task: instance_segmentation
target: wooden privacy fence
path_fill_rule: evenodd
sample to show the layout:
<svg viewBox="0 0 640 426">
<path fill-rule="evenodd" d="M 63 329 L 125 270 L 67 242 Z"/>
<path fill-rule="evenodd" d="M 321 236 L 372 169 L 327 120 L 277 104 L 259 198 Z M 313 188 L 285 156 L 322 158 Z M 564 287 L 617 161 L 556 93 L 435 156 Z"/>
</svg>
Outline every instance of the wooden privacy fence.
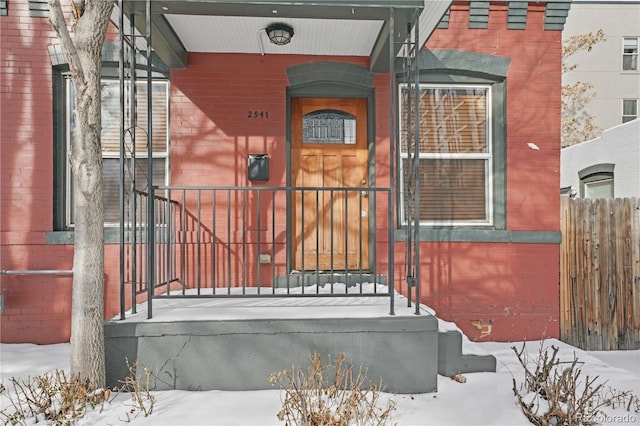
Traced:
<svg viewBox="0 0 640 426">
<path fill-rule="evenodd" d="M 561 340 L 583 349 L 596 350 L 640 349 L 640 198 L 608 199 L 572 199 L 561 197 L 561 228 L 562 234 L 561 257 Z"/>
</svg>

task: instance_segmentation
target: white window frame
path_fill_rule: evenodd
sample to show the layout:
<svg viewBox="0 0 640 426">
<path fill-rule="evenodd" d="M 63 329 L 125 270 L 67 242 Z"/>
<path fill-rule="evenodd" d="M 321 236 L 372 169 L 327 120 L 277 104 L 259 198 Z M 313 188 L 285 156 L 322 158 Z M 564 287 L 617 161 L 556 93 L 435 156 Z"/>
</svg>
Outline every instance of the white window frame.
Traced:
<svg viewBox="0 0 640 426">
<path fill-rule="evenodd" d="M 622 72 L 636 73 L 640 71 L 639 66 L 639 61 L 640 57 L 639 53 L 640 47 L 640 37 L 634 36 L 629 37 L 622 37 L 622 61 L 621 68 Z M 635 53 L 625 53 L 624 49 L 625 49 L 625 40 L 635 40 L 636 46 Z M 634 58 L 635 56 L 635 68 L 629 69 L 624 69 L 624 58 L 628 56 Z"/>
<path fill-rule="evenodd" d="M 623 123 L 637 119 L 639 115 L 638 115 L 640 104 L 640 100 L 627 98 L 628 99 L 622 99 L 621 104 L 621 123 Z M 624 103 L 628 101 L 632 101 L 635 102 L 636 110 L 636 114 L 634 115 L 625 115 L 624 112 Z M 633 117 L 629 119 L 630 120 L 625 121 L 626 116 L 627 117 Z"/>
<path fill-rule="evenodd" d="M 72 220 L 72 177 L 71 167 L 68 160 L 66 163 L 64 204 L 65 202 L 65 226 L 72 229 L 76 225 Z M 72 82 L 70 78 L 65 78 L 65 85 L 64 89 L 65 97 L 65 107 L 67 110 L 65 121 L 65 140 L 66 152 L 69 153 L 71 146 L 71 124 L 73 111 L 71 111 L 70 104 L 72 94 L 71 89 Z M 167 123 L 167 132 L 166 137 L 165 150 L 161 152 L 153 152 L 153 160 L 163 160 L 165 163 L 165 168 L 164 185 L 168 185 L 170 173 L 169 160 L 169 151 L 170 129 L 169 123 Z M 167 120 L 170 116 L 169 111 L 169 95 L 170 93 L 169 80 L 152 80 L 152 85 L 165 85 L 166 97 L 165 107 L 167 112 Z M 102 159 L 120 159 L 120 153 L 118 152 L 102 152 Z M 148 152 L 136 152 L 136 159 L 143 160 L 148 159 Z M 125 83 L 125 99 L 128 99 L 131 84 Z M 119 226 L 119 222 L 105 222 L 103 226 L 108 227 Z M 117 79 L 111 78 L 102 78 L 100 82 L 107 81 L 118 81 Z M 131 155 L 128 151 L 124 153 L 126 159 L 132 159 Z M 140 80 L 139 84 L 147 84 Z"/>
<path fill-rule="evenodd" d="M 594 180 L 586 180 L 582 183 L 584 190 L 584 198 L 596 199 L 599 198 L 614 198 L 614 181 L 613 177 L 604 177 Z M 589 193 L 592 192 L 592 188 L 599 185 L 604 185 L 602 184 L 606 184 L 608 189 L 610 190 L 610 195 L 606 197 L 592 197 L 592 194 Z"/>
<path fill-rule="evenodd" d="M 480 159 L 486 161 L 485 172 L 485 220 L 469 221 L 456 221 L 452 220 L 430 221 L 420 220 L 420 226 L 459 226 L 463 227 L 478 226 L 488 227 L 494 225 L 493 212 L 494 197 L 493 190 L 493 147 L 492 86 L 488 84 L 437 84 L 421 83 L 418 90 L 435 88 L 456 89 L 479 89 L 486 90 L 487 107 L 486 109 L 487 137 L 485 153 L 419 153 L 419 159 L 463 159 L 476 160 Z M 408 153 L 402 152 L 402 132 L 399 132 L 397 149 L 399 158 L 398 174 L 399 178 L 399 212 L 400 222 L 403 226 L 407 225 L 405 213 L 403 160 L 410 158 Z M 403 101 L 403 96 L 399 96 L 398 123 L 402 123 Z M 408 84 L 401 84 L 398 93 L 402 94 Z"/>
</svg>

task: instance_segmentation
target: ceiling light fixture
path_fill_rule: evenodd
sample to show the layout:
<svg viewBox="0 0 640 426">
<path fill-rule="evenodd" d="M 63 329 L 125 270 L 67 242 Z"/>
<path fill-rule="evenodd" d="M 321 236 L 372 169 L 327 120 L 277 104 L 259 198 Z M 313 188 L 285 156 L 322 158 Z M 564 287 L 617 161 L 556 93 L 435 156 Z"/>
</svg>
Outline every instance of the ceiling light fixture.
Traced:
<svg viewBox="0 0 640 426">
<path fill-rule="evenodd" d="M 292 27 L 286 24 L 282 23 L 275 23 L 266 27 L 265 30 L 271 43 L 278 45 L 285 45 L 289 43 L 294 34 L 294 31 Z"/>
</svg>

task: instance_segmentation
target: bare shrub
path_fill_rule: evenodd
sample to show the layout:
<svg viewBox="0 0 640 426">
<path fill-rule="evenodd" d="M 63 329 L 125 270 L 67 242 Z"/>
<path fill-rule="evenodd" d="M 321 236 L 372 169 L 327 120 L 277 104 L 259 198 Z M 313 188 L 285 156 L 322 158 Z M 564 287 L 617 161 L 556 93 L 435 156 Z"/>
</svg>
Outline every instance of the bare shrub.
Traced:
<svg viewBox="0 0 640 426">
<path fill-rule="evenodd" d="M 65 372 L 60 370 L 25 379 L 10 378 L 7 386 L 0 384 L 0 396 L 4 399 L 0 413 L 0 419 L 4 425 L 23 426 L 41 422 L 54 425 L 68 425 L 76 423 L 79 419 L 83 418 L 89 410 L 99 409 L 103 411 L 105 403 L 113 399 L 111 390 L 91 386 L 87 380 L 83 382 L 74 377 L 68 378 Z M 138 375 L 135 370 L 139 365 L 138 361 L 131 365 L 127 362 L 129 376 L 123 380 L 121 388 L 114 388 L 113 392 L 127 392 L 131 394 L 132 402 L 130 409 L 126 415 L 127 421 L 141 413 L 146 417 L 152 413 L 155 401 L 155 397 L 151 394 L 150 387 L 151 370 L 145 367 L 140 366 L 145 375 Z"/>
<path fill-rule="evenodd" d="M 155 400 L 155 396 L 151 394 L 150 386 L 152 371 L 148 368 L 144 366 L 137 360 L 131 365 L 127 359 L 125 360 L 129 374 L 124 380 L 120 381 L 123 385 L 117 390 L 120 392 L 126 392 L 130 393 L 132 401 L 129 412 L 127 414 L 127 421 L 131 421 L 131 416 L 135 417 L 141 413 L 147 418 L 153 411 Z M 144 375 L 138 374 L 138 368 L 142 370 Z"/>
<path fill-rule="evenodd" d="M 395 403 L 389 400 L 384 408 L 380 406 L 380 394 L 381 386 L 370 382 L 365 386 L 365 374 L 361 368 L 355 373 L 352 366 L 346 365 L 344 353 L 339 355 L 333 364 L 324 364 L 321 355 L 315 353 L 309 357 L 307 369 L 296 366 L 270 375 L 269 382 L 273 385 L 279 385 L 284 394 L 282 410 L 276 414 L 280 421 L 285 421 L 287 425 L 308 426 L 389 425 L 391 413 L 395 408 Z M 333 378 L 331 378 L 331 370 L 335 370 Z"/>
<path fill-rule="evenodd" d="M 13 378 L 9 379 L 9 387 L 0 384 L 0 394 L 9 402 L 0 412 L 0 417 L 6 425 L 25 425 L 45 420 L 48 424 L 63 425 L 70 424 L 83 417 L 89 409 L 95 409 L 103 406 L 110 396 L 110 391 L 93 387 L 87 382 L 82 382 L 74 378 L 67 378 L 64 371 L 57 370 L 24 380 Z"/>
<path fill-rule="evenodd" d="M 513 391 L 517 402 L 524 414 L 531 423 L 540 426 L 587 426 L 600 424 L 598 419 L 604 415 L 602 407 L 616 408 L 623 407 L 628 411 L 639 412 L 640 404 L 639 398 L 629 391 L 622 392 L 605 386 L 606 382 L 598 382 L 599 376 L 582 378 L 581 362 L 574 356 L 573 360 L 564 362 L 559 360 L 558 355 L 559 348 L 551 345 L 551 353 L 541 345 L 537 359 L 532 360 L 527 356 L 524 344 L 521 350 L 512 347 L 525 373 L 524 381 L 519 388 L 513 378 Z"/>
</svg>

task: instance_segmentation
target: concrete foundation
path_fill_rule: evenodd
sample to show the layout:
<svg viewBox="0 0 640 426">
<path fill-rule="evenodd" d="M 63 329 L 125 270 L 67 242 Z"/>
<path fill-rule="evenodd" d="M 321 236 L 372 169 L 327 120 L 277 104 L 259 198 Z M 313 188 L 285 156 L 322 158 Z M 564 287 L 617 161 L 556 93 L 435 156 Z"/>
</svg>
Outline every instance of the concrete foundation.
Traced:
<svg viewBox="0 0 640 426">
<path fill-rule="evenodd" d="M 348 363 L 357 370 L 362 366 L 370 380 L 376 383 L 382 381 L 385 392 L 406 394 L 437 391 L 438 353 L 437 319 L 430 315 L 408 316 L 388 316 L 361 318 L 306 318 L 274 319 L 129 322 L 109 321 L 105 325 L 107 384 L 114 387 L 129 374 L 125 360 L 138 361 L 153 371 L 152 387 L 156 390 L 224 390 L 233 391 L 274 389 L 268 381 L 269 375 L 295 365 L 306 366 L 309 354 L 316 352 L 322 354 L 325 360 L 332 359 L 344 351 Z"/>
</svg>

